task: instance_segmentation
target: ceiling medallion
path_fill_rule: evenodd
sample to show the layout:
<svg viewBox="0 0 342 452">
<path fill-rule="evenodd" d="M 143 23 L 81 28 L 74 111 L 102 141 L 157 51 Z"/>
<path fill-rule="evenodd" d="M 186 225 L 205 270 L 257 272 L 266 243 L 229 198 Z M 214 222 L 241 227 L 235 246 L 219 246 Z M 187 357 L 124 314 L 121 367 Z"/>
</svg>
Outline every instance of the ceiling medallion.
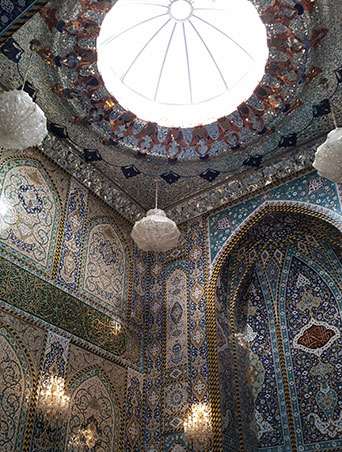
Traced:
<svg viewBox="0 0 342 452">
<path fill-rule="evenodd" d="M 257 86 L 253 83 L 248 94 L 239 101 L 231 101 L 230 114 L 212 110 L 210 121 L 189 115 L 198 125 L 175 126 L 179 114 L 174 114 L 170 125 L 163 125 L 163 119 L 171 117 L 169 111 L 158 119 L 144 119 L 134 107 L 124 103 L 114 85 L 111 96 L 106 89 L 107 81 L 106 70 L 99 65 L 102 75 L 98 72 L 96 44 L 100 54 L 109 50 L 111 43 L 121 41 L 121 49 L 125 58 L 108 59 L 108 69 L 117 73 L 116 83 L 125 87 L 124 91 L 152 105 L 155 97 L 163 108 L 171 104 L 168 91 L 169 81 L 164 75 L 170 73 L 178 81 L 173 85 L 179 87 L 176 93 L 186 94 L 188 104 L 180 109 L 196 107 L 196 113 L 200 105 L 224 97 L 223 90 L 230 94 L 239 83 L 240 79 L 247 80 L 243 72 L 227 82 L 228 90 L 221 89 L 231 72 L 226 71 L 228 65 L 241 67 L 235 63 L 241 59 L 235 58 L 240 49 L 247 63 L 251 59 L 234 43 L 228 52 L 222 43 L 229 42 L 225 28 L 227 13 L 222 14 L 220 26 L 207 26 L 205 22 L 216 13 L 212 8 L 224 8 L 232 2 L 201 0 L 145 1 L 143 11 L 159 7 L 164 22 L 146 17 L 147 33 L 142 23 L 139 27 L 139 38 L 130 40 L 128 35 L 136 29 L 132 22 L 132 30 L 121 29 L 121 35 L 103 35 L 112 14 L 119 19 L 121 4 L 131 4 L 133 0 L 111 2 L 82 2 L 77 4 L 71 14 L 72 20 L 66 20 L 57 36 L 56 48 L 59 55 L 54 61 L 60 72 L 60 81 L 54 88 L 64 99 L 73 104 L 81 122 L 87 126 L 95 126 L 102 133 L 104 145 L 121 145 L 138 153 L 166 157 L 174 161 L 178 158 L 192 159 L 198 157 L 202 159 L 231 150 L 245 149 L 251 141 L 274 133 L 273 122 L 277 111 L 288 114 L 300 105 L 295 99 L 304 86 L 320 74 L 321 70 L 317 67 L 311 67 L 311 54 L 307 52 L 307 36 L 313 35 L 311 20 L 312 6 L 306 3 L 300 9 L 284 0 L 278 0 L 266 7 L 264 0 L 254 0 L 261 21 L 266 28 L 269 57 L 265 67 L 265 75 Z M 210 91 L 201 94 L 198 79 L 191 77 L 191 103 L 189 75 L 200 73 L 211 78 L 208 67 L 220 83 L 211 82 L 206 84 Z M 201 50 L 199 59 L 193 58 L 192 47 L 188 46 L 188 61 L 183 29 L 187 40 L 194 38 Z M 150 72 L 148 60 L 144 59 L 151 52 L 154 61 L 158 61 L 157 70 Z M 138 0 L 130 10 L 132 18 L 143 8 Z M 177 47 L 171 49 L 176 36 L 182 52 L 171 59 L 173 52 L 177 54 Z M 157 42 L 163 36 L 163 52 L 154 51 Z M 222 37 L 219 46 L 212 45 L 213 34 Z M 202 2 L 205 9 L 210 2 L 210 9 L 201 16 L 198 11 Z M 248 24 L 242 21 L 243 35 L 247 35 Z M 165 69 L 173 65 L 177 67 L 173 72 Z M 250 0 L 242 0 L 247 4 L 255 10 Z M 151 36 L 151 24 L 155 20 L 154 31 Z M 317 46 L 319 41 L 317 37 L 311 44 Z M 115 65 L 119 59 L 125 67 Z M 147 74 L 151 75 L 147 85 L 145 81 Z M 171 105 L 175 110 L 181 105 Z M 304 76 L 305 83 L 298 83 Z"/>
<path fill-rule="evenodd" d="M 118 0 L 103 20 L 97 42 L 98 59 L 97 64 L 107 89 L 125 109 L 131 111 L 139 118 L 165 127 L 193 127 L 214 122 L 218 118 L 231 113 L 251 94 L 263 76 L 268 54 L 266 29 L 252 3 L 248 0 L 215 0 L 133 0 Z"/>
</svg>

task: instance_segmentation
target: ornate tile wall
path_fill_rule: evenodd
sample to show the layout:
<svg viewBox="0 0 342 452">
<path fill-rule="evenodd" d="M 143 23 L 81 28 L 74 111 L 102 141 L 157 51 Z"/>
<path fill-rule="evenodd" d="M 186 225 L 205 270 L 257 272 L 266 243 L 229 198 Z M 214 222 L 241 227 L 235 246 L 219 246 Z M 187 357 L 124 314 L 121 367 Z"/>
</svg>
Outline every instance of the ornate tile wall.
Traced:
<svg viewBox="0 0 342 452">
<path fill-rule="evenodd" d="M 126 415 L 124 437 L 124 451 L 137 452 L 141 451 L 143 436 L 143 401 L 144 379 L 143 375 L 129 368 L 127 378 L 127 394 Z"/>
<path fill-rule="evenodd" d="M 47 340 L 45 350 L 38 392 L 37 405 L 38 409 L 36 411 L 34 421 L 30 448 L 30 452 L 55 451 L 56 444 L 58 439 L 58 430 L 53 426 L 49 425 L 39 409 L 40 403 L 40 395 L 41 391 L 45 390 L 48 383 L 48 380 L 51 375 L 55 375 L 59 377 L 65 378 L 67 364 L 69 344 L 69 340 L 50 331 L 47 336 Z"/>
<path fill-rule="evenodd" d="M 109 451 L 118 452 L 121 445 L 120 442 L 121 414 L 116 393 L 120 388 L 113 387 L 106 373 L 100 367 L 91 367 L 91 368 L 79 371 L 69 384 L 69 390 L 71 395 L 70 404 L 70 413 L 66 422 L 63 451 L 69 451 L 76 452 L 77 449 L 71 446 L 73 437 L 77 436 L 78 432 L 91 426 L 94 432 L 95 440 L 94 448 L 100 447 L 104 450 Z"/>
<path fill-rule="evenodd" d="M 209 391 L 208 382 L 209 378 L 208 371 L 208 349 L 207 340 L 206 307 L 205 254 L 204 232 L 201 221 L 189 224 L 188 235 L 188 282 L 189 304 L 189 351 L 191 390 L 191 402 L 209 402 Z"/>
<path fill-rule="evenodd" d="M 341 352 L 341 296 L 338 288 L 341 272 L 341 250 L 339 231 L 321 220 L 289 212 L 273 213 L 265 217 L 237 241 L 225 265 L 222 275 L 218 280 L 221 303 L 218 307 L 218 329 L 222 330 L 222 312 L 225 308 L 228 324 L 225 331 L 232 329 L 234 339 L 230 353 L 234 360 L 236 385 L 238 389 L 237 407 L 240 439 L 244 445 L 244 450 L 287 451 L 340 450 L 342 434 L 339 426 L 341 417 L 340 386 L 341 381 L 339 359 Z M 226 428 L 223 422 L 224 443 L 231 447 L 230 435 L 234 436 L 234 430 Z M 220 371 L 220 384 L 226 388 L 226 381 L 232 378 L 229 368 L 224 372 Z M 251 425 L 255 436 L 254 444 L 249 441 L 253 438 L 246 429 L 246 425 Z M 252 405 L 247 409 L 245 396 L 250 391 Z M 253 419 L 246 419 L 245 412 L 253 412 Z M 220 407 L 225 410 L 224 399 Z"/>
<path fill-rule="evenodd" d="M 190 403 L 203 400 L 212 403 L 217 450 L 263 450 L 270 452 L 337 450 L 342 447 L 340 426 L 340 330 L 339 318 L 340 306 L 339 283 L 342 273 L 342 252 L 333 233 L 323 236 L 317 228 L 306 237 L 287 240 L 302 224 L 282 221 L 264 227 L 262 231 L 254 229 L 227 259 L 227 271 L 220 276 L 213 299 L 207 281 L 207 262 L 217 265 L 222 259 L 229 240 L 247 224 L 265 204 L 276 206 L 278 210 L 309 208 L 312 215 L 324 216 L 337 225 L 341 208 L 337 187 L 313 173 L 242 204 L 190 223 L 180 247 L 166 256 L 142 253 L 132 247 L 128 237 L 130 226 L 102 206 L 88 213 L 89 193 L 70 178 L 60 190 L 53 168 L 31 154 L 16 156 L 12 153 L 1 167 L 1 196 L 9 201 L 9 213 L 3 217 L 0 241 L 0 300 L 63 330 L 69 341 L 71 336 L 79 338 L 84 348 L 69 344 L 66 375 L 75 394 L 73 411 L 80 417 L 77 393 L 83 387 L 92 394 L 81 422 L 86 426 L 96 415 L 91 403 L 92 397 L 110 398 L 111 425 L 99 418 L 96 425 L 99 431 L 111 429 L 105 447 L 137 452 L 143 448 L 151 452 L 188 450 L 182 435 L 182 423 Z M 28 351 L 19 340 L 25 332 L 21 329 L 8 356 L 20 367 L 31 360 L 32 386 L 25 392 L 32 394 L 28 404 L 22 403 L 22 412 L 13 413 L 14 423 L 21 417 L 24 431 L 11 440 L 19 449 L 31 443 L 32 450 L 39 450 L 39 439 L 44 433 L 37 417 L 31 442 L 27 432 L 32 430 L 36 386 L 45 372 L 38 356 L 42 356 L 44 332 L 40 336 L 31 329 Z M 123 334 L 114 342 L 93 326 L 98 320 L 106 325 L 113 315 L 124 322 Z M 68 438 L 74 434 L 75 425 L 70 417 L 58 446 L 67 451 Z M 216 305 L 216 325 L 211 314 Z M 53 443 L 54 432 L 45 432 Z M 144 365 L 145 379 L 138 371 Z M 9 342 L 8 329 L 2 340 Z M 32 357 L 31 349 L 41 351 Z M 217 374 L 222 387 L 217 387 Z M 116 371 L 111 361 L 115 357 Z M 15 235 L 21 242 L 11 240 Z"/>
<path fill-rule="evenodd" d="M 62 212 L 62 208 L 58 193 L 50 177 L 38 161 L 26 158 L 9 158 L 3 161 L 0 171 L 0 203 L 1 207 L 0 228 L 0 248 L 25 264 L 51 276 Z"/>
<path fill-rule="evenodd" d="M 145 328 L 145 310 L 147 295 L 148 267 L 148 254 L 142 251 L 135 247 L 134 254 L 134 262 L 133 285 L 132 289 L 133 293 L 132 297 L 131 314 L 131 322 L 135 329 L 140 332 L 140 336 L 143 341 L 143 336 Z"/>
<path fill-rule="evenodd" d="M 165 296 L 166 316 L 165 345 L 164 374 L 164 413 L 163 428 L 164 432 L 182 430 L 184 415 L 188 408 L 189 397 L 188 358 L 188 308 L 187 285 L 186 262 L 184 259 L 165 265 L 165 281 L 166 291 Z"/>
<path fill-rule="evenodd" d="M 0 413 L 3 427 L 0 432 L 0 446 L 2 450 L 21 450 L 24 444 L 25 438 L 25 430 L 30 421 L 30 409 L 31 401 L 34 396 L 35 386 L 36 371 L 28 354 L 24 345 L 14 330 L 6 323 L 0 320 L 0 382 L 1 394 Z"/>
<path fill-rule="evenodd" d="M 164 306 L 163 302 L 164 292 L 164 259 L 162 253 L 150 253 L 149 284 L 145 339 L 145 346 L 144 369 L 145 373 L 144 416 L 144 426 L 143 449 L 147 452 L 157 452 L 162 450 L 162 420 L 163 402 L 162 398 L 163 390 L 163 352 Z"/>
<path fill-rule="evenodd" d="M 9 427 L 0 431 L 0 448 L 5 451 L 61 451 L 76 452 L 73 440 L 79 433 L 80 428 L 87 428 L 90 424 L 94 426 L 99 437 L 96 444 L 104 451 L 140 451 L 142 435 L 142 404 L 144 380 L 143 374 L 119 364 L 113 357 L 105 356 L 101 351 L 81 343 L 77 337 L 71 335 L 67 338 L 64 334 L 57 333 L 45 322 L 14 309 L 1 301 L 0 313 L 0 404 L 1 420 Z M 71 405 L 69 413 L 58 430 L 46 420 L 39 409 L 39 394 L 51 373 L 65 378 L 66 391 L 71 396 Z"/>
<path fill-rule="evenodd" d="M 130 323 L 132 318 L 142 318 L 142 301 L 131 306 L 132 294 L 133 264 L 132 242 L 129 237 L 131 226 L 98 199 L 95 203 L 94 194 L 90 198 L 87 190 L 55 165 L 33 150 L 23 151 L 3 151 L 0 156 L 0 244 L 1 266 L 3 270 L 2 293 L 4 300 L 82 338 L 121 356 L 127 351 L 125 358 L 131 359 L 134 366 L 141 366 L 142 344 Z M 123 333 L 114 341 L 109 335 L 111 316 L 123 322 Z M 88 198 L 93 209 L 92 213 L 87 212 Z"/>
<path fill-rule="evenodd" d="M 209 215 L 208 220 L 208 236 L 210 245 L 208 258 L 210 263 L 216 262 L 220 251 L 230 236 L 241 228 L 248 217 L 252 214 L 266 202 L 277 202 L 281 205 L 287 202 L 296 205 L 306 205 L 312 210 L 329 212 L 332 217 L 336 218 L 340 221 L 341 208 L 336 184 L 326 179 L 320 177 L 314 172 L 290 182 L 241 204 L 220 211 Z"/>
<path fill-rule="evenodd" d="M 78 183 L 72 180 L 69 191 L 69 197 L 66 212 L 66 216 L 63 231 L 59 261 L 57 272 L 57 281 L 66 286 L 72 291 L 76 291 L 78 280 L 79 270 L 83 241 L 84 228 L 87 214 L 87 198 L 88 194 L 87 190 Z"/>
<path fill-rule="evenodd" d="M 87 224 L 84 243 L 82 267 L 79 284 L 79 292 L 94 301 L 99 301 L 110 310 L 121 317 L 125 316 L 127 308 L 128 282 L 130 256 L 128 252 L 128 248 L 115 224 L 107 218 L 98 218 Z"/>
</svg>

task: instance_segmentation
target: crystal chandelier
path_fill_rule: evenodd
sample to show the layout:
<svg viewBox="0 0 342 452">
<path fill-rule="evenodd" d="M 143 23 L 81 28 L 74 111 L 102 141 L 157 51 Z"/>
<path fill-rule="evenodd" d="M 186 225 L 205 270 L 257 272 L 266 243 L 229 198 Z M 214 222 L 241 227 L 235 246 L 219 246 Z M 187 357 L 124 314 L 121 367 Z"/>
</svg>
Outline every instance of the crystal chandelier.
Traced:
<svg viewBox="0 0 342 452">
<path fill-rule="evenodd" d="M 79 452 L 83 451 L 85 446 L 89 450 L 93 449 L 98 441 L 102 439 L 98 432 L 93 418 L 92 416 L 89 423 L 85 429 L 80 429 L 75 433 L 71 436 L 68 444 L 70 450 Z"/>
<path fill-rule="evenodd" d="M 329 133 L 325 142 L 319 146 L 315 154 L 315 159 L 312 166 L 317 170 L 319 175 L 336 183 L 342 183 L 342 128 L 338 127 L 335 115 L 330 103 L 330 107 L 334 123 L 335 129 Z"/>
<path fill-rule="evenodd" d="M 100 438 L 96 430 L 96 426 L 95 426 L 94 422 L 91 422 L 86 429 L 82 431 L 82 436 L 83 434 L 88 449 L 92 449 Z"/>
<path fill-rule="evenodd" d="M 187 443 L 197 452 L 205 451 L 209 451 L 212 445 L 213 434 L 212 427 L 210 419 L 210 414 L 209 407 L 205 404 L 199 403 L 192 406 L 190 412 L 184 421 L 184 438 Z"/>
<path fill-rule="evenodd" d="M 47 123 L 45 115 L 41 109 L 31 98 L 28 93 L 23 90 L 25 85 L 28 70 L 31 63 L 33 53 L 31 53 L 29 61 L 22 85 L 21 90 L 13 90 L 8 92 L 0 93 L 0 146 L 9 149 L 17 149 L 22 150 L 39 144 L 47 136 Z M 35 50 L 39 42 L 33 39 L 30 44 L 31 51 Z"/>
<path fill-rule="evenodd" d="M 158 199 L 158 183 L 156 179 L 155 208 L 148 211 L 144 218 L 136 222 L 131 233 L 131 236 L 139 248 L 144 251 L 152 251 L 165 252 L 175 247 L 177 244 L 180 233 L 176 223 L 167 217 L 165 212 L 157 207 Z"/>
<path fill-rule="evenodd" d="M 64 385 L 65 383 L 64 378 L 52 375 L 43 382 L 39 400 L 39 408 L 44 417 L 52 424 L 57 424 L 64 418 L 67 411 L 69 407 L 70 398 L 65 392 Z"/>
</svg>

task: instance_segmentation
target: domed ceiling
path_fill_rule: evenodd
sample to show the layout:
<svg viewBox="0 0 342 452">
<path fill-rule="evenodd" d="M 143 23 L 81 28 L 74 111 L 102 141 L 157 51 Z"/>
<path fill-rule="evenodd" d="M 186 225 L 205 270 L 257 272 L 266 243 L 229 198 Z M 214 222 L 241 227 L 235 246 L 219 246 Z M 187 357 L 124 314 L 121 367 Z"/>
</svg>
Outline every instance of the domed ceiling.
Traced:
<svg viewBox="0 0 342 452">
<path fill-rule="evenodd" d="M 266 31 L 267 46 L 261 56 L 257 55 L 257 28 L 253 29 L 247 13 L 236 15 L 236 1 L 182 0 L 149 0 L 49 1 L 14 34 L 2 44 L 0 51 L 1 83 L 4 90 L 19 88 L 28 66 L 26 88 L 44 111 L 49 121 L 49 136 L 40 147 L 40 151 L 48 155 L 132 222 L 142 216 L 154 204 L 154 181 L 157 175 L 160 187 L 160 207 L 179 223 L 228 203 L 234 203 L 265 188 L 311 170 L 314 151 L 333 127 L 330 104 L 340 120 L 342 65 L 340 61 L 342 42 L 338 19 L 342 6 L 337 0 L 259 0 L 244 0 Z M 138 107 L 123 98 L 118 87 L 122 81 L 130 93 L 137 91 L 139 97 L 152 103 L 175 106 L 180 110 L 163 110 L 160 116 L 145 116 L 146 106 Z M 0 25 L 5 29 L 10 17 L 3 8 Z M 253 73 L 261 76 L 248 84 L 246 80 Z M 219 108 L 211 110 L 213 99 L 219 99 Z M 99 65 L 103 73 L 103 78 L 97 64 L 98 54 L 102 60 Z"/>
</svg>

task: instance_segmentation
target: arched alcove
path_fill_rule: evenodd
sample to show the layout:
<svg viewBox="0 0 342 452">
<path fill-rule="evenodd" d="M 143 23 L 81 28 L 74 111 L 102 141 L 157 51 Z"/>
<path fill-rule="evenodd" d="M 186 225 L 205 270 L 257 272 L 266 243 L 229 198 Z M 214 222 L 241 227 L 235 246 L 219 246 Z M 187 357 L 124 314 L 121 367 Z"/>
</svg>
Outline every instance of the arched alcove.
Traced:
<svg viewBox="0 0 342 452">
<path fill-rule="evenodd" d="M 71 394 L 70 405 L 70 411 L 67 423 L 65 442 L 65 451 L 77 451 L 80 443 L 84 449 L 95 450 L 100 450 L 104 452 L 117 452 L 119 449 L 120 439 L 121 417 L 120 407 L 117 400 L 117 397 L 105 373 L 97 367 L 93 367 L 80 373 L 72 382 L 69 389 Z M 91 429 L 93 442 L 84 444 L 84 437 L 77 441 L 81 433 L 87 429 Z"/>
<path fill-rule="evenodd" d="M 339 363 L 342 357 L 341 323 L 342 299 L 341 293 L 342 257 L 341 232 L 321 216 L 283 208 L 276 211 L 270 209 L 246 225 L 240 232 L 213 273 L 212 286 L 215 290 L 216 325 L 220 404 L 224 450 L 242 448 L 247 451 L 275 448 L 280 451 L 305 450 L 325 450 L 335 449 L 342 446 L 342 418 L 341 367 Z"/>
<path fill-rule="evenodd" d="M 95 302 L 98 302 L 115 313 L 120 316 L 124 316 L 127 308 L 127 296 L 128 288 L 129 266 L 131 257 L 127 246 L 119 229 L 111 219 L 106 218 L 96 218 L 92 220 L 87 224 L 81 265 L 81 274 L 79 286 L 79 292 Z"/>
<path fill-rule="evenodd" d="M 39 161 L 29 158 L 10 158 L 3 163 L 0 168 L 0 247 L 2 251 L 29 266 L 45 274 L 51 274 L 57 244 L 62 208 L 59 194 L 48 173 Z"/>
</svg>

